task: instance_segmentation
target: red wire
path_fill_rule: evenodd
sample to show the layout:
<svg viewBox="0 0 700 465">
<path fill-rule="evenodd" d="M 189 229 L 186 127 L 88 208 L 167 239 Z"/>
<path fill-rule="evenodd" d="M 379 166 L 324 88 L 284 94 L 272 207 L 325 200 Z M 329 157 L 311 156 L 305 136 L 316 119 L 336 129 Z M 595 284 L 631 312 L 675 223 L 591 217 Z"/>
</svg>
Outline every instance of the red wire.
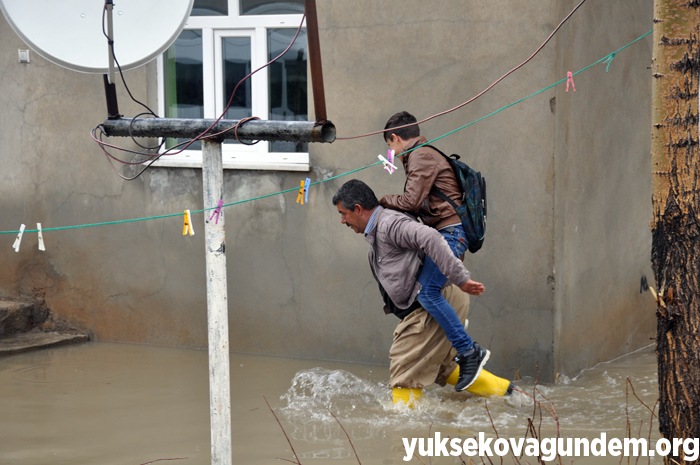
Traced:
<svg viewBox="0 0 700 465">
<path fill-rule="evenodd" d="M 535 51 L 532 55 L 520 64 L 506 73 L 478 94 L 467 101 L 457 106 L 445 111 L 436 114 L 417 122 L 400 126 L 355 136 L 345 137 L 337 137 L 336 140 L 347 140 L 356 139 L 378 134 L 384 133 L 388 131 L 418 125 L 443 115 L 450 113 L 459 109 L 474 101 L 481 96 L 490 90 L 502 80 L 529 62 L 551 39 L 562 26 L 586 0 L 582 0 L 559 24 L 541 45 Z"/>
<path fill-rule="evenodd" d="M 233 129 L 237 131 L 239 125 L 257 117 L 251 117 L 240 120 L 236 126 L 227 129 L 218 133 L 207 133 L 221 120 L 228 110 L 233 100 L 233 98 L 239 86 L 254 74 L 275 62 L 283 56 L 289 51 L 296 41 L 300 32 L 303 27 L 306 15 L 304 14 L 301 22 L 292 40 L 285 50 L 276 57 L 262 66 L 253 71 L 239 81 L 232 92 L 226 107 L 220 116 L 204 131 L 196 137 L 190 140 L 179 150 L 170 152 L 173 148 L 181 146 L 184 142 L 159 154 L 148 153 L 126 149 L 118 146 L 106 143 L 96 136 L 95 132 L 99 127 L 93 128 L 90 134 L 92 139 L 100 146 L 101 150 L 105 153 L 112 168 L 119 176 L 126 180 L 132 180 L 138 177 L 160 157 L 166 155 L 175 155 L 181 153 L 196 141 L 201 139 L 214 137 L 229 131 Z M 116 157 L 108 152 L 104 147 L 109 147 L 121 151 L 145 156 L 149 158 L 150 163 L 134 177 L 126 177 L 117 172 L 114 161 L 127 165 L 141 165 L 147 162 L 148 160 L 141 162 L 126 162 Z M 104 31 L 104 16 L 107 4 L 106 0 L 103 9 L 103 33 Z"/>
</svg>

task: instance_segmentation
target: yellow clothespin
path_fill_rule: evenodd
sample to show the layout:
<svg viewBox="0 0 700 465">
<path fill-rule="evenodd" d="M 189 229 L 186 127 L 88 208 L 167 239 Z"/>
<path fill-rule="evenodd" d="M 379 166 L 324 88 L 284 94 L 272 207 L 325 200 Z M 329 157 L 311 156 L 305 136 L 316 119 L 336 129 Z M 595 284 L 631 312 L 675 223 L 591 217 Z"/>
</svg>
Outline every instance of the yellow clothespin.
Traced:
<svg viewBox="0 0 700 465">
<path fill-rule="evenodd" d="M 45 251 L 45 247 L 42 230 L 41 223 L 37 223 L 38 235 L 38 249 L 41 251 Z"/>
<path fill-rule="evenodd" d="M 300 189 L 296 200 L 297 203 L 301 203 L 301 205 L 304 205 L 305 182 L 305 180 L 302 180 L 301 183 Z"/>
<path fill-rule="evenodd" d="M 185 210 L 184 212 L 184 216 L 183 235 L 185 235 L 189 234 L 190 236 L 194 235 L 194 231 L 193 230 L 190 210 Z"/>
</svg>

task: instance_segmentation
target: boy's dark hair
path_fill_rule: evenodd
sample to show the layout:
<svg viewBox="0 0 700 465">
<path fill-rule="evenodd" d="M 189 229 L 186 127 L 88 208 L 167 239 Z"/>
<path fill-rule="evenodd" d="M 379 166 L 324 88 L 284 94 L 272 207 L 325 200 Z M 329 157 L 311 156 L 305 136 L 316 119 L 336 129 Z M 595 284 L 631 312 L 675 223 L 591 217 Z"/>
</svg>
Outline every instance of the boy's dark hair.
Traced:
<svg viewBox="0 0 700 465">
<path fill-rule="evenodd" d="M 338 202 L 342 202 L 344 208 L 348 210 L 354 210 L 356 205 L 360 205 L 366 210 L 371 210 L 379 205 L 378 199 L 370 187 L 362 181 L 356 179 L 352 179 L 343 184 L 333 197 L 332 202 L 334 206 L 338 204 Z"/>
<path fill-rule="evenodd" d="M 391 134 L 395 134 L 404 140 L 406 140 L 420 136 L 420 131 L 419 126 L 416 124 L 417 120 L 413 115 L 405 111 L 401 112 L 397 113 L 390 117 L 385 126 L 385 130 L 398 127 L 413 124 L 410 126 L 406 127 L 394 130 L 395 131 L 386 131 L 383 133 L 385 141 L 391 140 Z"/>
</svg>

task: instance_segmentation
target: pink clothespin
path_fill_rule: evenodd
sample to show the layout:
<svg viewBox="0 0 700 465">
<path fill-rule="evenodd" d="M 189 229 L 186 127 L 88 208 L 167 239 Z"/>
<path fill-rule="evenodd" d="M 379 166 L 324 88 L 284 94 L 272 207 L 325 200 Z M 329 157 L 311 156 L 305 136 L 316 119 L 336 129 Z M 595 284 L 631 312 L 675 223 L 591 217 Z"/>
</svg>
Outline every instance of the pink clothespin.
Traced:
<svg viewBox="0 0 700 465">
<path fill-rule="evenodd" d="M 219 199 L 221 200 L 219 201 L 217 207 L 214 211 L 209 220 L 210 222 L 216 215 L 216 220 L 215 224 L 218 224 L 218 220 L 223 206 L 223 199 Z"/>
<path fill-rule="evenodd" d="M 382 161 L 384 167 L 387 171 L 390 174 L 394 174 L 393 173 L 397 168 L 393 163 L 393 159 L 390 161 L 385 158 L 381 155 L 378 155 L 379 160 Z M 389 155 L 392 159 L 391 155 Z M 394 151 L 389 151 L 392 152 Z"/>
<path fill-rule="evenodd" d="M 573 75 L 571 71 L 568 71 L 567 75 L 566 92 L 570 91 L 569 90 L 569 84 L 571 84 L 571 88 L 572 86 L 574 92 L 576 91 L 573 78 Z"/>
</svg>

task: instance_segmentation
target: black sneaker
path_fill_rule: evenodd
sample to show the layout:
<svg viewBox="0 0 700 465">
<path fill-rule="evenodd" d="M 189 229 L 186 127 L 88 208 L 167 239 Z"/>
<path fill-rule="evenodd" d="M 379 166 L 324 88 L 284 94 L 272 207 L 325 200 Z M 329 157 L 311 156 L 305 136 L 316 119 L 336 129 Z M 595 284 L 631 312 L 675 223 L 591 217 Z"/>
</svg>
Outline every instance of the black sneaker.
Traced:
<svg viewBox="0 0 700 465">
<path fill-rule="evenodd" d="M 474 352 L 469 355 L 463 354 L 459 354 L 452 359 L 459 365 L 459 377 L 454 389 L 458 392 L 463 391 L 473 384 L 480 374 L 483 368 L 490 356 L 490 351 L 483 348 L 476 343 L 474 343 Z"/>
</svg>

